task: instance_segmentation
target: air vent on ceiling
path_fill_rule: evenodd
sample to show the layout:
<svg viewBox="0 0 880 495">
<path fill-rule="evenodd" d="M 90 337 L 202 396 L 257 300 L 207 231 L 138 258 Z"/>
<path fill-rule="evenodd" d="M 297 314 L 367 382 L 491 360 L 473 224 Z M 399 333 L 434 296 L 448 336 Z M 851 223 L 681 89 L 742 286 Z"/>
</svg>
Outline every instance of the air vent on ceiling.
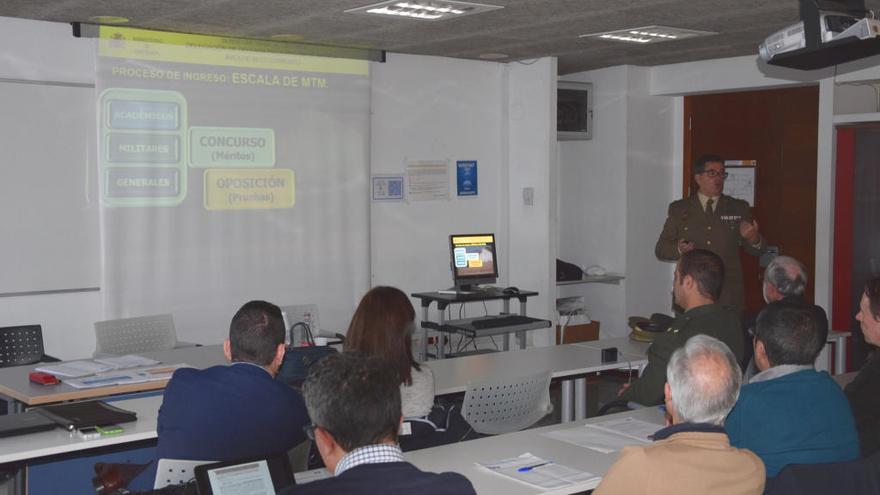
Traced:
<svg viewBox="0 0 880 495">
<path fill-rule="evenodd" d="M 432 1 L 410 1 L 390 0 L 366 6 L 346 10 L 347 13 L 393 16 L 432 21 L 447 19 L 482 13 L 503 8 L 502 6 L 473 3 L 452 0 Z"/>
</svg>

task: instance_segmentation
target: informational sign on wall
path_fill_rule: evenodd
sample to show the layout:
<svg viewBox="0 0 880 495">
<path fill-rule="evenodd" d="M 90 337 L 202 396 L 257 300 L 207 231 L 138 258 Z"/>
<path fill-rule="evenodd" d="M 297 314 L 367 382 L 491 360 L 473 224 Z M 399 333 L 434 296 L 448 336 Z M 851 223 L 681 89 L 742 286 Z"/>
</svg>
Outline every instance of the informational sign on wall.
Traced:
<svg viewBox="0 0 880 495">
<path fill-rule="evenodd" d="M 404 175 L 372 175 L 372 201 L 400 201 L 404 199 Z"/>
<path fill-rule="evenodd" d="M 477 161 L 473 160 L 467 161 L 456 161 L 457 192 L 458 197 L 467 196 L 478 196 L 478 168 Z"/>
<path fill-rule="evenodd" d="M 407 163 L 407 199 L 414 201 L 437 200 L 449 199 L 450 195 L 449 174 L 449 165 L 447 161 L 415 161 Z"/>
<path fill-rule="evenodd" d="M 725 181 L 724 188 L 724 194 L 735 198 L 744 200 L 748 202 L 750 206 L 754 207 L 755 197 L 756 169 L 756 160 L 729 160 L 725 162 L 725 170 L 729 175 Z"/>
</svg>

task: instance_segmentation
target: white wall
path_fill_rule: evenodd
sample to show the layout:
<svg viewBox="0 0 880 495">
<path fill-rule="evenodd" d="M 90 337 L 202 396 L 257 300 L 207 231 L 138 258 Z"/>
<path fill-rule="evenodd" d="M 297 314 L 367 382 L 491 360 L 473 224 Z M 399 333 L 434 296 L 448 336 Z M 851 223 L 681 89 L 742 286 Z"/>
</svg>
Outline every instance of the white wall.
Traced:
<svg viewBox="0 0 880 495">
<path fill-rule="evenodd" d="M 371 268 L 373 285 L 394 285 L 409 293 L 431 291 L 452 285 L 447 237 L 453 233 L 495 232 L 499 258 L 499 286 L 511 285 L 539 291 L 542 296 L 528 300 L 529 315 L 551 316 L 554 281 L 550 265 L 555 243 L 555 222 L 549 221 L 555 210 L 555 59 L 542 59 L 531 65 L 513 65 L 435 57 L 390 54 L 386 63 L 373 65 L 372 84 L 371 161 L 373 174 L 405 174 L 407 160 L 449 160 L 451 199 L 442 201 L 371 203 Z M 455 160 L 477 160 L 479 197 L 461 198 L 455 197 Z M 524 207 L 521 194 L 524 187 L 535 188 L 535 205 Z M 482 304 L 465 306 L 465 315 L 483 314 Z M 535 337 L 538 343 L 549 342 L 548 334 Z M 488 305 L 490 313 L 501 309 L 498 303 Z M 517 303 L 512 303 L 511 309 L 517 311 Z"/>
<path fill-rule="evenodd" d="M 675 175 L 672 138 L 675 121 L 675 97 L 649 95 L 651 69 L 626 66 L 619 66 L 567 76 L 563 79 L 593 83 L 593 139 L 586 141 L 559 142 L 560 180 L 560 258 L 581 266 L 600 265 L 609 271 L 623 274 L 626 278 L 620 285 L 590 284 L 559 287 L 559 297 L 583 295 L 590 318 L 601 321 L 600 330 L 603 338 L 627 335 L 626 318 L 632 315 L 648 315 L 654 312 L 669 312 L 672 265 L 657 260 L 652 252 L 665 217 L 666 208 L 674 193 Z"/>
<path fill-rule="evenodd" d="M 94 40 L 73 38 L 70 25 L 6 18 L 0 17 L 0 79 L 94 84 Z M 65 358 L 89 356 L 95 349 L 93 322 L 103 318 L 103 301 L 101 292 L 74 293 L 8 297 L 0 297 L 0 326 L 24 324 L 42 324 L 47 354 Z M 9 238 L 3 242 L 13 242 Z"/>
<path fill-rule="evenodd" d="M 593 84 L 593 138 L 585 141 L 563 141 L 558 143 L 560 171 L 559 259 L 582 266 L 598 265 L 604 267 L 607 271 L 626 274 L 627 234 L 626 218 L 628 206 L 626 196 L 627 166 L 627 78 L 630 67 L 619 66 L 563 77 L 570 81 L 589 82 Z M 624 335 L 627 281 L 619 285 L 591 284 L 558 287 L 558 297 L 584 296 L 587 311 L 592 319 L 600 321 L 600 331 L 603 337 Z"/>
<path fill-rule="evenodd" d="M 509 212 L 510 254 L 510 279 L 513 284 L 524 289 L 537 290 L 540 294 L 528 301 L 528 315 L 552 320 L 555 312 L 555 255 L 558 241 L 557 214 L 556 89 L 557 64 L 555 58 L 544 58 L 529 64 L 512 63 L 508 65 L 508 125 L 509 199 L 507 206 Z M 553 330 L 529 332 L 535 345 L 552 345 L 555 339 Z M 534 190 L 534 204 L 525 204 L 523 192 L 526 187 Z"/>
<path fill-rule="evenodd" d="M 371 173 L 405 175 L 407 160 L 449 160 L 451 196 L 449 200 L 371 203 L 371 285 L 393 285 L 408 293 L 433 291 L 453 285 L 449 259 L 448 235 L 456 233 L 495 232 L 499 251 L 499 284 L 506 285 L 510 279 L 509 237 L 506 220 L 507 172 L 504 123 L 506 72 L 502 64 L 435 57 L 412 56 L 391 53 L 384 64 L 372 65 Z M 476 160 L 478 164 L 478 197 L 457 198 L 455 190 L 455 160 Z"/>
<path fill-rule="evenodd" d="M 627 233 L 626 256 L 626 315 L 649 316 L 653 312 L 670 313 L 673 264 L 657 260 L 654 254 L 654 247 L 666 217 L 668 203 L 680 195 L 681 172 L 674 159 L 673 129 L 681 123 L 676 118 L 675 109 L 680 99 L 666 96 L 653 96 L 649 94 L 651 69 L 634 67 L 629 70 L 628 85 L 627 131 L 628 135 L 626 200 L 628 205 L 626 219 Z"/>
</svg>

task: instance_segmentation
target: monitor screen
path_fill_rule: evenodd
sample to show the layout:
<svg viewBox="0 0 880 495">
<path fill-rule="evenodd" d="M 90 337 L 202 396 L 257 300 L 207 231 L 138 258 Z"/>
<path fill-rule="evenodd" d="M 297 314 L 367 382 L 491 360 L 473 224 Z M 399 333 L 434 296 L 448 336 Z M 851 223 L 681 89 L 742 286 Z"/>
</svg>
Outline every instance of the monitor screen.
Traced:
<svg viewBox="0 0 880 495">
<path fill-rule="evenodd" d="M 483 234 L 450 235 L 451 264 L 455 286 L 463 288 L 482 283 L 494 283 L 498 276 L 497 258 L 494 234 Z"/>
</svg>

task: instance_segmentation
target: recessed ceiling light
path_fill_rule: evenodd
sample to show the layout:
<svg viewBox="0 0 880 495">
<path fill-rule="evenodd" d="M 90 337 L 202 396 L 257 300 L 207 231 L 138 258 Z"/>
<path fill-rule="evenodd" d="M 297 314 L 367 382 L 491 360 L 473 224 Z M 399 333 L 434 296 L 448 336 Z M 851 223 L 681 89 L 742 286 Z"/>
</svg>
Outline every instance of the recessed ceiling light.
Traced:
<svg viewBox="0 0 880 495">
<path fill-rule="evenodd" d="M 381 15 L 433 21 L 476 14 L 503 8 L 502 6 L 465 2 L 454 0 L 423 1 L 419 0 L 389 0 L 383 2 L 346 10 L 346 13 Z"/>
<path fill-rule="evenodd" d="M 618 30 L 580 35 L 579 38 L 597 38 L 609 40 L 643 44 L 677 40 L 714 35 L 719 33 L 715 32 L 703 31 L 655 25 L 642 27 L 622 29 Z"/>
<path fill-rule="evenodd" d="M 479 58 L 485 60 L 496 60 L 501 59 L 508 58 L 508 55 L 503 53 L 484 53 L 479 55 Z"/>
<path fill-rule="evenodd" d="M 89 21 L 99 24 L 124 24 L 130 22 L 130 19 L 125 17 L 117 16 L 100 15 L 96 16 L 89 17 Z"/>
</svg>

